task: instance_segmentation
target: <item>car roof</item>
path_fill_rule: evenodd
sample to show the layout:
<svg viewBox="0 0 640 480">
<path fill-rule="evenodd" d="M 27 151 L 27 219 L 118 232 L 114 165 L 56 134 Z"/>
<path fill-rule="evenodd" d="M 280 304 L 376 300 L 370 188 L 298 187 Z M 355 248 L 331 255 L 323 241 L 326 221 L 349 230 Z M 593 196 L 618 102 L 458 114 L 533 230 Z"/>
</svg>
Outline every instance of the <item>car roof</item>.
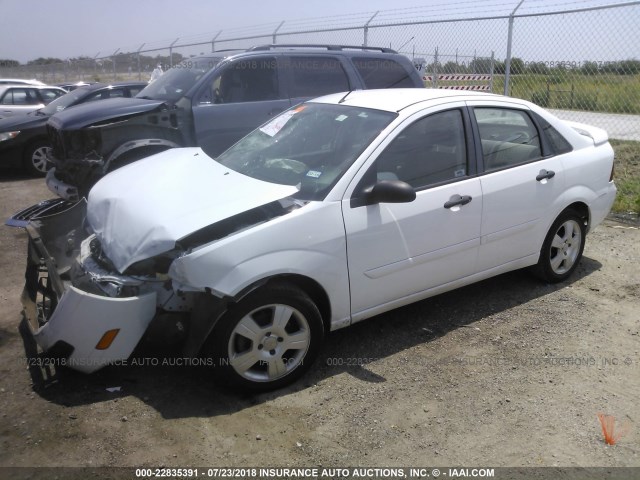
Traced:
<svg viewBox="0 0 640 480">
<path fill-rule="evenodd" d="M 45 85 L 45 83 L 35 79 L 22 79 L 4 78 L 0 78 L 0 84 L 4 84 L 27 85 Z"/>
<path fill-rule="evenodd" d="M 484 99 L 492 101 L 503 97 L 499 95 L 481 92 L 423 88 L 400 88 L 396 89 L 381 89 L 359 90 L 328 95 L 312 100 L 312 102 L 347 105 L 393 112 L 398 112 L 417 103 L 448 99 L 452 101 L 473 99 L 478 100 Z"/>
<path fill-rule="evenodd" d="M 269 44 L 265 45 L 258 45 L 245 49 L 228 49 L 218 50 L 211 53 L 182 60 L 187 62 L 197 60 L 201 61 L 207 59 L 221 59 L 234 57 L 251 56 L 302 54 L 329 55 L 356 56 L 379 57 L 383 58 L 390 55 L 399 55 L 397 51 L 384 47 L 369 47 L 345 45 L 315 44 Z"/>
<path fill-rule="evenodd" d="M 41 84 L 43 85 L 23 84 L 3 84 L 5 85 L 0 84 L 0 92 L 3 92 L 10 88 L 19 88 L 42 89 L 55 89 L 65 91 L 61 88 L 56 86 Z"/>
<path fill-rule="evenodd" d="M 149 83 L 142 81 L 119 81 L 121 82 L 105 83 L 94 83 L 89 85 L 85 85 L 78 87 L 78 90 L 82 89 L 82 91 L 93 91 L 101 89 L 108 88 L 127 86 L 145 86 Z"/>
</svg>

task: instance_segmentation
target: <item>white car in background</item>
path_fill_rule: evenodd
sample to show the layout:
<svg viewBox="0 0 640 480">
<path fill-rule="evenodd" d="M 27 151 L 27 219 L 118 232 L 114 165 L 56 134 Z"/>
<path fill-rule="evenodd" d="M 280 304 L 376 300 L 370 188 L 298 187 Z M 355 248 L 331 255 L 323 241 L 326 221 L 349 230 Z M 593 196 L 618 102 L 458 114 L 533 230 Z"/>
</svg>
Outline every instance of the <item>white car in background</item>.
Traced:
<svg viewBox="0 0 640 480">
<path fill-rule="evenodd" d="M 95 184 L 87 200 L 64 212 L 29 224 L 30 247 L 24 303 L 37 342 L 48 355 L 64 358 L 69 366 L 87 372 L 128 357 L 147 330 L 158 324 L 170 337 L 186 330 L 183 354 L 215 363 L 211 371 L 230 385 L 259 391 L 281 387 L 302 375 L 317 354 L 325 334 L 386 311 L 508 271 L 529 267 L 546 282 L 560 282 L 572 275 L 582 255 L 587 234 L 605 218 L 614 200 L 613 152 L 605 132 L 597 128 L 564 122 L 527 101 L 487 94 L 426 89 L 357 91 L 331 95 L 296 106 L 260 127 L 213 160 L 199 148 L 171 149 L 113 172 Z"/>
<path fill-rule="evenodd" d="M 0 85 L 0 119 L 15 116 L 24 115 L 44 107 L 57 98 L 67 93 L 67 91 L 59 87 L 42 85 L 18 84 L 8 84 L 4 85 Z"/>
<path fill-rule="evenodd" d="M 18 79 L 4 78 L 0 78 L 0 85 L 14 84 L 17 85 L 38 85 L 42 86 L 46 84 L 36 79 Z"/>
</svg>

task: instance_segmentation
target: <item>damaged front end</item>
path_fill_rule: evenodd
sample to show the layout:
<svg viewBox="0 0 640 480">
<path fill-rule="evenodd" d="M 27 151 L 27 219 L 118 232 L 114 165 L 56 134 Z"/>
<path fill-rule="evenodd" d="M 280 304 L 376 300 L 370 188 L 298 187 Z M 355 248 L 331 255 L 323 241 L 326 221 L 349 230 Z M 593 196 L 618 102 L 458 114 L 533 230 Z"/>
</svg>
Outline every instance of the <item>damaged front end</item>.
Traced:
<svg viewBox="0 0 640 480">
<path fill-rule="evenodd" d="M 110 269 L 100 250 L 99 243 L 86 224 L 86 202 L 82 200 L 66 211 L 30 222 L 26 227 L 29 237 L 27 267 L 25 277 L 26 282 L 22 297 L 24 315 L 34 338 L 46 357 L 57 357 L 58 362 L 77 370 L 88 373 L 114 362 L 125 360 L 129 357 L 160 309 L 177 315 L 191 310 L 192 298 L 190 294 L 177 295 L 172 289 L 170 280 L 163 274 L 133 275 L 122 275 Z"/>
<path fill-rule="evenodd" d="M 48 159 L 54 166 L 46 175 L 47 186 L 52 192 L 69 201 L 76 201 L 85 196 L 96 182 L 110 171 L 139 159 L 167 149 L 185 145 L 189 142 L 184 133 L 190 131 L 190 124 L 182 108 L 168 105 L 162 101 L 139 99 L 113 99 L 102 102 L 97 106 L 92 104 L 82 105 L 54 115 L 47 124 L 47 133 L 52 146 Z"/>
<path fill-rule="evenodd" d="M 55 166 L 47 172 L 46 181 L 47 186 L 52 192 L 69 201 L 78 201 L 85 193 L 81 186 L 94 184 L 100 176 L 104 161 L 103 155 L 99 153 L 102 149 L 101 135 L 99 131 L 86 129 L 67 132 L 59 130 L 51 125 L 47 125 L 48 137 L 52 144 L 52 148 L 49 154 L 49 160 Z"/>
</svg>

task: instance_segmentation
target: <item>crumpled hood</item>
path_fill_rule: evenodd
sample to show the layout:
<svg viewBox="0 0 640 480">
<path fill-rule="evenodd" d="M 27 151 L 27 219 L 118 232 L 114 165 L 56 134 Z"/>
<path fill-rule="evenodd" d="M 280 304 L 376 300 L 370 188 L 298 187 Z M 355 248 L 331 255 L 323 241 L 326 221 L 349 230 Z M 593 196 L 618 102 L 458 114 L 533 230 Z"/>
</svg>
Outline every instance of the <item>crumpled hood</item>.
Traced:
<svg viewBox="0 0 640 480">
<path fill-rule="evenodd" d="M 95 124 L 112 120 L 119 120 L 123 117 L 142 114 L 156 110 L 165 104 L 160 100 L 153 100 L 137 98 L 115 98 L 111 99 L 101 100 L 98 102 L 89 102 L 65 109 L 51 116 L 48 123 L 59 130 L 75 130 L 87 127 Z"/>
<path fill-rule="evenodd" d="M 298 189 L 294 186 L 279 185 L 251 178 L 227 168 L 208 157 L 200 148 L 179 148 L 165 151 L 117 170 L 102 178 L 91 190 L 88 198 L 87 219 L 100 241 L 103 251 L 121 274 L 134 263 L 174 249 L 176 241 L 195 231 L 229 217 L 294 194 Z"/>
</svg>

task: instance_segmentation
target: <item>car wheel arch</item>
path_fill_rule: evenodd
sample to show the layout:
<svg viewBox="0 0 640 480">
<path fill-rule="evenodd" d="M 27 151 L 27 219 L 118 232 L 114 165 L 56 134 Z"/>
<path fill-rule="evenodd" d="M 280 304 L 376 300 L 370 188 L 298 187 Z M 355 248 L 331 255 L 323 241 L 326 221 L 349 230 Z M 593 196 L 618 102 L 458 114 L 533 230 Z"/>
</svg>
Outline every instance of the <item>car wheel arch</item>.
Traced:
<svg viewBox="0 0 640 480">
<path fill-rule="evenodd" d="M 588 206 L 585 202 L 577 201 L 567 206 L 561 213 L 562 214 L 568 210 L 572 210 L 579 214 L 580 217 L 585 223 L 587 234 L 589 231 L 591 214 Z"/>
<path fill-rule="evenodd" d="M 571 276 L 578 265 L 582 257 L 588 230 L 588 207 L 580 202 L 575 202 L 567 207 L 555 217 L 546 235 L 541 247 L 540 255 L 536 264 L 531 266 L 531 272 L 540 279 L 549 283 L 558 283 L 566 280 Z M 576 225 L 576 231 L 570 224 Z M 560 245 L 555 245 L 557 239 Z M 561 231 L 565 232 L 559 235 Z"/>
<path fill-rule="evenodd" d="M 299 274 L 287 274 L 278 274 L 258 280 L 241 290 L 237 295 L 233 297 L 233 302 L 238 302 L 254 291 L 267 285 L 282 284 L 288 284 L 298 288 L 308 295 L 315 304 L 320 312 L 326 331 L 330 331 L 331 319 L 331 305 L 329 297 L 323 286 L 315 280 L 307 276 Z"/>
<path fill-rule="evenodd" d="M 326 332 L 331 331 L 331 306 L 329 297 L 324 288 L 314 279 L 298 274 L 279 274 L 263 278 L 252 283 L 233 296 L 229 296 L 222 298 L 217 297 L 208 289 L 200 293 L 192 314 L 192 322 L 197 324 L 190 334 L 184 353 L 190 356 L 194 356 L 200 353 L 206 341 L 218 322 L 231 307 L 239 303 L 249 295 L 258 290 L 267 286 L 280 285 L 291 285 L 301 290 L 311 299 L 318 309 Z"/>
<path fill-rule="evenodd" d="M 103 167 L 105 172 L 110 171 L 113 165 L 118 168 L 129 163 L 171 148 L 178 148 L 182 146 L 172 141 L 158 138 L 150 138 L 146 139 L 139 139 L 127 141 L 115 149 L 109 156 Z"/>
</svg>

